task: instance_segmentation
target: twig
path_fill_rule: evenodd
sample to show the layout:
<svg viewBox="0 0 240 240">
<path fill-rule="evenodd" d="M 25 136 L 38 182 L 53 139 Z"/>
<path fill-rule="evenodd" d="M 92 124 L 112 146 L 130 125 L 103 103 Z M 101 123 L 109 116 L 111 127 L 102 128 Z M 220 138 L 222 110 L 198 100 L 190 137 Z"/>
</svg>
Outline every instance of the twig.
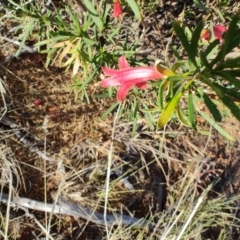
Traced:
<svg viewBox="0 0 240 240">
<path fill-rule="evenodd" d="M 23 53 L 34 53 L 38 52 L 38 51 L 37 47 L 33 45 L 34 46 L 29 46 L 23 45 L 22 49 L 21 49 L 20 53 L 16 54 L 17 53 L 10 54 L 12 55 L 7 56 L 3 62 L 1 62 L 1 65 L 5 65 L 11 61 L 12 59 L 16 58 Z M 0 35 L 0 38 L 4 40 L 14 44 L 18 46 L 22 45 L 21 44 L 19 41 L 13 40 L 9 38 L 5 37 L 1 37 Z"/>
<path fill-rule="evenodd" d="M 10 206 L 16 209 L 19 207 L 24 210 L 24 208 L 47 212 L 52 212 L 56 214 L 61 214 L 68 215 L 72 216 L 76 218 L 82 218 L 97 224 L 104 225 L 105 223 L 104 215 L 100 213 L 94 212 L 87 208 L 82 207 L 72 202 L 68 201 L 61 197 L 58 198 L 58 204 L 53 204 L 37 201 L 27 198 L 15 197 L 11 198 Z M 146 221 L 146 220 L 119 214 L 113 214 L 115 215 L 106 214 L 106 220 L 109 225 L 119 225 L 119 224 L 135 226 L 136 227 L 143 228 L 148 227 L 152 228 L 156 225 L 154 223 Z M 5 203 L 9 203 L 9 195 L 4 193 L 0 193 L 0 202 Z"/>
</svg>

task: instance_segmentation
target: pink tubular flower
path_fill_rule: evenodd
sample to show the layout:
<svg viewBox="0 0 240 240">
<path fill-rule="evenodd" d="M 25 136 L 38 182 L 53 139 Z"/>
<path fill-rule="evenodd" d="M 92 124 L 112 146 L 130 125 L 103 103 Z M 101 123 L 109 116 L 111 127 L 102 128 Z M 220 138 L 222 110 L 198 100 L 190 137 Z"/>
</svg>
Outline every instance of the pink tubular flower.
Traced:
<svg viewBox="0 0 240 240">
<path fill-rule="evenodd" d="M 211 35 L 210 30 L 207 30 L 206 29 L 202 30 L 202 32 L 200 38 L 204 40 L 209 41 L 211 39 Z"/>
<path fill-rule="evenodd" d="M 224 38 L 222 37 L 223 33 L 225 33 L 227 29 L 226 28 L 223 24 L 221 24 L 217 26 L 213 26 L 214 38 L 215 36 L 215 38 L 220 40 L 220 42 L 223 42 Z"/>
<path fill-rule="evenodd" d="M 105 67 L 102 67 L 102 72 L 106 75 L 110 77 L 103 80 L 102 79 L 101 85 L 102 87 L 119 86 L 117 93 L 117 100 L 119 101 L 123 101 L 131 88 L 136 87 L 140 89 L 146 89 L 147 87 L 147 81 L 161 79 L 166 77 L 165 75 L 157 71 L 156 68 L 152 67 L 135 67 L 131 68 L 126 59 L 124 55 L 119 58 L 119 70 L 117 70 Z"/>
<path fill-rule="evenodd" d="M 122 15 L 122 9 L 120 4 L 120 0 L 116 0 L 114 1 L 113 10 L 113 15 L 111 16 L 115 17 L 118 17 Z"/>
<path fill-rule="evenodd" d="M 225 33 L 227 29 L 226 28 L 223 24 L 219 24 L 218 26 L 213 26 L 213 31 L 214 39 L 219 39 L 221 43 L 222 41 L 223 43 L 224 38 L 222 37 L 223 33 Z M 201 37 L 201 39 L 208 41 L 211 39 L 211 31 L 209 30 L 204 29 L 202 32 Z"/>
</svg>

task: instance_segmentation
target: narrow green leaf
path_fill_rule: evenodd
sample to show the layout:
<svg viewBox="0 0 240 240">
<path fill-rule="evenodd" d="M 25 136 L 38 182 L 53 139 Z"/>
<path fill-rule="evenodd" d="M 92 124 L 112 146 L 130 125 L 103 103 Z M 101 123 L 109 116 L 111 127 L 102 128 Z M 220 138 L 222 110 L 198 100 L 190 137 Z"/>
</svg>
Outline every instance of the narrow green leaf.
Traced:
<svg viewBox="0 0 240 240">
<path fill-rule="evenodd" d="M 224 63 L 216 67 L 215 70 L 222 70 L 228 68 L 234 68 L 238 67 L 239 69 L 240 63 L 240 57 L 235 57 L 237 58 L 231 58 L 224 61 Z"/>
<path fill-rule="evenodd" d="M 188 40 L 190 40 L 192 37 L 192 33 L 190 29 L 188 29 L 190 28 L 186 26 L 185 28 L 184 26 L 184 31 Z"/>
<path fill-rule="evenodd" d="M 201 1 L 197 0 L 193 0 L 193 1 L 197 6 L 198 8 L 207 12 L 209 11 L 209 9 L 205 7 L 205 6 Z"/>
<path fill-rule="evenodd" d="M 225 88 L 221 86 L 221 87 L 225 93 L 226 94 L 230 97 L 237 100 L 238 101 L 240 101 L 240 92 L 238 92 L 234 89 Z"/>
<path fill-rule="evenodd" d="M 195 109 L 193 101 L 193 96 L 191 92 L 188 95 L 188 119 L 191 126 L 192 127 L 194 127 L 196 119 Z"/>
<path fill-rule="evenodd" d="M 200 93 L 202 99 L 201 99 L 196 96 L 194 98 L 198 100 L 199 101 L 204 101 L 204 102 L 209 110 L 213 117 L 216 122 L 221 122 L 222 118 L 221 114 L 217 107 L 217 106 L 208 96 L 208 95 L 201 90 L 199 88 L 198 92 Z"/>
<path fill-rule="evenodd" d="M 142 102 L 143 106 L 145 109 L 141 109 L 141 110 L 144 114 L 144 115 L 147 120 L 149 125 L 150 125 L 150 129 L 152 129 L 152 131 L 155 127 L 155 121 L 152 114 L 151 115 L 151 111 L 148 111 L 152 109 L 148 109 L 147 103 L 146 105 L 144 102 Z M 157 108 L 158 110 L 159 112 L 159 108 Z"/>
<path fill-rule="evenodd" d="M 180 91 L 169 101 L 167 105 L 162 111 L 159 117 L 157 124 L 158 128 L 163 128 L 166 124 L 171 118 L 174 112 L 177 105 L 183 94 L 183 93 L 184 92 Z"/>
<path fill-rule="evenodd" d="M 220 98 L 224 97 L 225 93 L 224 95 L 224 89 L 223 89 L 218 86 L 221 86 L 217 84 L 212 82 L 203 74 L 202 74 L 200 78 L 200 80 L 210 86 L 213 90 L 214 91 L 215 91 L 219 98 Z"/>
<path fill-rule="evenodd" d="M 21 5 L 18 4 L 11 0 L 9 0 L 7 1 L 18 8 L 22 9 Z"/>
<path fill-rule="evenodd" d="M 101 32 L 103 30 L 104 26 L 104 24 L 102 20 L 99 16 L 97 12 L 94 7 L 94 6 L 90 0 L 82 0 L 88 11 L 89 12 L 94 23 L 98 28 Z"/>
<path fill-rule="evenodd" d="M 222 121 L 222 117 L 220 111 L 218 109 L 216 104 L 209 98 L 207 94 L 204 94 L 203 98 L 205 103 L 213 117 L 216 122 L 220 122 Z"/>
<path fill-rule="evenodd" d="M 158 91 L 157 103 L 159 108 L 162 109 L 163 109 L 163 104 L 164 98 L 163 100 L 164 96 L 164 92 L 167 86 L 167 84 L 169 84 L 167 81 L 167 79 L 163 79 L 163 80 L 160 85 Z"/>
<path fill-rule="evenodd" d="M 113 104 L 103 113 L 103 115 L 101 117 L 102 120 L 104 120 L 116 107 L 120 104 L 117 102 Z"/>
<path fill-rule="evenodd" d="M 226 33 L 225 39 L 221 49 L 220 53 L 221 55 L 220 60 L 222 63 L 227 53 L 229 53 L 229 52 L 231 48 L 232 40 L 233 40 L 236 33 L 237 33 L 236 29 L 238 20 L 238 16 L 234 16 L 231 21 L 229 25 L 229 27 Z"/>
<path fill-rule="evenodd" d="M 214 41 L 210 43 L 204 52 L 206 54 L 204 55 L 208 57 L 206 58 L 210 58 L 214 53 L 216 53 L 217 50 L 219 45 L 219 40 L 214 40 Z"/>
<path fill-rule="evenodd" d="M 240 119 L 240 111 L 239 107 L 235 104 L 231 98 L 226 95 L 225 96 L 226 89 L 222 87 L 215 83 L 211 83 L 205 76 L 202 76 L 202 80 L 206 83 L 214 90 L 225 106 L 227 106 L 230 110 L 234 117 L 235 116 L 239 121 Z"/>
<path fill-rule="evenodd" d="M 205 113 L 201 111 L 198 109 L 199 114 L 212 126 L 222 135 L 226 138 L 232 141 L 236 140 L 223 129 L 212 119 Z"/>
<path fill-rule="evenodd" d="M 210 64 L 209 63 L 205 54 L 206 53 L 201 51 L 200 53 L 200 57 L 202 64 L 206 69 L 211 70 L 212 69 Z"/>
<path fill-rule="evenodd" d="M 240 89 L 240 81 L 231 74 L 235 71 L 230 71 L 224 70 L 226 71 L 213 71 L 212 74 L 215 75 L 220 76 L 220 77 L 224 79 L 222 80 L 226 80 L 228 81 L 232 84 L 237 88 Z M 240 75 L 240 70 L 239 73 Z"/>
<path fill-rule="evenodd" d="M 234 48 L 239 46 L 240 42 L 240 36 L 239 32 L 240 34 L 240 29 L 238 29 L 240 28 L 236 29 L 237 36 L 235 37 L 231 43 L 231 44 L 228 49 L 228 53 L 232 51 Z"/>
<path fill-rule="evenodd" d="M 220 50 L 217 55 L 212 61 L 210 64 L 213 67 L 218 61 L 223 62 L 226 56 L 233 48 L 237 47 L 240 43 L 240 31 L 237 27 L 237 23 L 239 19 L 239 17 L 238 16 L 234 16 L 232 19 L 232 20 L 229 25 L 229 27 L 226 33 L 225 39 L 222 45 Z"/>
<path fill-rule="evenodd" d="M 175 21 L 173 24 L 173 28 L 177 36 L 180 40 L 190 60 L 194 65 L 197 69 L 198 69 L 198 68 L 195 57 L 196 57 L 194 53 L 194 50 L 189 43 L 183 29 L 178 22 Z"/>
<path fill-rule="evenodd" d="M 234 103 L 232 99 L 227 96 L 225 96 L 222 98 L 221 99 L 225 106 L 226 105 L 228 107 L 233 115 L 234 116 L 240 121 L 240 110 L 239 106 L 238 106 Z"/>
<path fill-rule="evenodd" d="M 227 73 L 235 77 L 240 77 L 240 69 L 238 68 L 238 69 L 224 70 L 224 73 Z M 240 66 L 236 66 L 238 67 Z"/>
<path fill-rule="evenodd" d="M 213 41 L 209 46 L 211 46 L 211 48 L 207 48 L 205 51 L 207 58 L 210 59 L 213 55 L 214 54 L 215 54 L 218 49 L 219 43 L 219 39 L 217 39 Z M 220 54 L 221 49 L 211 61 L 210 64 L 211 70 L 213 67 L 213 66 L 221 60 L 221 52 Z"/>
<path fill-rule="evenodd" d="M 143 20 L 142 19 L 141 13 L 138 5 L 135 0 L 126 0 L 126 1 L 131 8 L 134 13 L 134 14 L 139 21 Z"/>
<path fill-rule="evenodd" d="M 26 39 L 27 41 L 29 37 L 32 36 L 32 33 L 36 23 L 36 21 L 35 21 L 31 19 L 30 19 L 28 23 L 24 23 L 27 25 L 25 27 L 24 25 L 23 33 L 21 35 L 21 42 L 18 49 L 16 53 L 16 56 L 18 56 L 22 50 L 23 47 L 26 41 Z"/>
<path fill-rule="evenodd" d="M 175 62 L 171 68 L 172 71 L 175 72 L 180 68 L 186 64 L 186 62 L 184 61 L 177 61 L 176 64 Z"/>
<path fill-rule="evenodd" d="M 131 119 L 133 119 L 132 134 L 131 133 L 132 138 L 135 137 L 137 128 L 138 114 L 138 110 L 139 102 L 135 97 L 132 107 L 132 111 L 130 111 L 132 114 Z"/>
<path fill-rule="evenodd" d="M 181 81 L 186 80 L 192 78 L 191 76 L 179 75 L 175 75 L 177 76 L 171 76 L 166 79 L 170 82 L 179 81 Z"/>
<path fill-rule="evenodd" d="M 194 31 L 192 35 L 191 41 L 191 45 L 193 52 L 194 56 L 198 55 L 197 54 L 198 46 L 198 44 L 200 37 L 202 31 L 204 26 L 203 23 L 203 21 L 200 21 Z"/>
<path fill-rule="evenodd" d="M 178 118 L 182 124 L 183 124 L 188 127 L 192 127 L 188 120 L 188 117 L 187 117 L 179 106 L 179 104 L 176 108 L 176 111 Z"/>
</svg>

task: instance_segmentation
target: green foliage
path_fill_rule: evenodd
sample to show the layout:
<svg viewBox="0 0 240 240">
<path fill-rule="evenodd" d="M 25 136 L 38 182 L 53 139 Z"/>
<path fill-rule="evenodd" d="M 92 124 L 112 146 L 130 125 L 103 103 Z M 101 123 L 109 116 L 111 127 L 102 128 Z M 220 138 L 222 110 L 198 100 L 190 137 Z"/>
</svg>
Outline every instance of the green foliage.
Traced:
<svg viewBox="0 0 240 240">
<path fill-rule="evenodd" d="M 229 139 L 233 139 L 215 122 L 221 122 L 222 118 L 221 111 L 221 104 L 225 105 L 229 110 L 233 116 L 240 120 L 240 110 L 239 105 L 235 100 L 239 101 L 240 93 L 240 81 L 239 83 L 240 71 L 240 57 L 232 58 L 226 57 L 233 49 L 240 44 L 240 31 L 238 25 L 239 19 L 236 15 L 231 21 L 223 43 L 219 46 L 219 39 L 215 40 L 206 47 L 201 47 L 200 42 L 200 38 L 204 23 L 200 22 L 192 33 L 187 35 L 183 27 L 177 22 L 173 23 L 173 28 L 177 36 L 181 42 L 184 49 L 189 58 L 185 61 L 176 61 L 170 69 L 175 72 L 175 76 L 169 76 L 162 84 L 158 99 L 160 100 L 159 106 L 162 110 L 158 122 L 158 127 L 161 128 L 168 122 L 175 112 L 179 120 L 185 125 L 196 128 L 196 118 L 198 113 L 208 122 L 212 125 L 222 134 Z M 212 119 L 206 114 L 196 108 L 196 101 L 200 102 L 207 107 L 212 116 Z M 182 97 L 187 104 L 182 110 Z M 163 88 L 165 85 L 165 91 Z M 230 89 L 228 86 L 232 86 Z"/>
<path fill-rule="evenodd" d="M 135 0 L 126 0 L 128 4 L 131 8 L 134 13 L 134 14 L 139 21 L 143 20 L 142 19 L 141 13 L 138 5 Z"/>
<path fill-rule="evenodd" d="M 234 16 L 231 21 L 225 35 L 225 39 L 221 45 L 217 39 L 205 44 L 201 42 L 201 35 L 204 25 L 201 20 L 193 31 L 178 22 L 173 22 L 173 30 L 179 39 L 188 58 L 187 60 L 181 58 L 180 49 L 173 49 L 177 61 L 166 67 L 160 64 L 156 64 L 156 69 L 168 77 L 154 86 L 153 91 L 157 90 L 157 98 L 150 101 L 149 106 L 139 98 L 140 91 L 134 90 L 135 101 L 128 104 L 131 113 L 126 114 L 127 108 L 122 110 L 130 120 L 140 117 L 139 110 L 150 121 L 153 127 L 154 117 L 151 113 L 153 109 L 161 112 L 157 122 L 158 127 L 162 128 L 171 118 L 176 117 L 185 125 L 197 129 L 197 114 L 203 115 L 196 106 L 196 96 L 201 103 L 206 106 L 212 116 L 211 120 L 204 117 L 208 122 L 221 122 L 222 118 L 221 111 L 221 104 L 225 105 L 236 119 L 240 120 L 240 112 L 238 102 L 240 98 L 240 85 L 239 81 L 240 73 L 240 57 L 230 58 L 225 57 L 236 47 L 240 45 L 239 17 Z M 14 18 L 20 23 L 15 29 L 21 43 L 17 53 L 20 53 L 26 41 L 33 37 L 40 51 L 47 54 L 47 66 L 54 64 L 67 69 L 72 68 L 72 77 L 76 76 L 80 69 L 85 80 L 75 85 L 83 94 L 89 103 L 89 99 L 86 88 L 98 73 L 101 65 L 110 66 L 121 55 L 133 56 L 136 47 L 135 43 L 127 44 L 128 39 L 117 43 L 115 39 L 118 35 L 121 28 L 121 23 L 114 27 L 108 23 L 107 18 L 112 7 L 103 0 L 99 1 L 83 0 L 82 2 L 87 14 L 83 14 L 81 18 L 68 4 L 63 4 L 61 9 L 54 10 L 54 14 L 48 9 L 42 14 L 40 4 L 33 2 L 27 4 L 23 1 L 17 2 L 10 0 L 8 6 L 13 12 L 10 18 Z M 127 0 L 126 2 L 138 20 L 143 21 L 138 2 L 134 0 Z M 195 0 L 195 4 L 204 11 L 209 11 L 201 1 Z M 108 43 L 117 45 L 114 51 L 110 52 L 106 50 Z M 111 96 L 114 92 L 110 89 L 99 97 Z M 211 23 L 211 33 L 213 34 L 213 24 Z M 103 37 L 105 44 L 100 44 Z M 219 4 L 227 2 L 221 0 Z M 220 130 L 220 124 L 216 129 Z M 114 110 L 116 106 L 109 109 Z"/>
</svg>

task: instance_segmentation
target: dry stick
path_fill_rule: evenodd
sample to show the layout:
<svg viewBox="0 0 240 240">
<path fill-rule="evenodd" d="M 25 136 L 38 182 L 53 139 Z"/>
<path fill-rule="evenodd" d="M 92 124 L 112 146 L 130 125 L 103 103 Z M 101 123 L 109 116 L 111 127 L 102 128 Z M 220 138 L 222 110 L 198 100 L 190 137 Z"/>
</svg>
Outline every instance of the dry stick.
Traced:
<svg viewBox="0 0 240 240">
<path fill-rule="evenodd" d="M 103 214 L 94 212 L 90 209 L 82 207 L 61 197 L 58 198 L 58 204 L 51 204 L 33 200 L 28 198 L 12 197 L 10 204 L 11 207 L 16 208 L 21 208 L 27 212 L 27 209 L 31 209 L 39 211 L 52 212 L 56 214 L 61 214 L 68 215 L 72 216 L 76 218 L 82 218 L 88 221 L 101 225 L 105 225 L 105 218 L 108 225 L 119 225 L 120 223 L 124 225 L 132 225 L 136 227 L 143 228 L 147 227 L 154 228 L 154 223 L 150 223 L 142 219 L 131 217 L 126 215 L 116 214 L 112 215 L 108 214 L 105 216 Z M 4 193 L 0 193 L 0 202 L 5 203 L 9 203 L 9 195 Z"/>
<path fill-rule="evenodd" d="M 69 215 L 75 217 L 80 217 L 89 221 L 93 222 L 97 224 L 108 225 L 114 225 L 122 223 L 124 225 L 133 225 L 141 228 L 148 227 L 153 228 L 155 224 L 141 219 L 125 215 L 117 214 L 112 215 L 96 213 L 90 209 L 84 208 L 63 198 L 59 196 L 58 203 L 60 204 L 50 204 L 37 201 L 31 199 L 15 197 L 11 199 L 10 205 L 15 208 L 20 207 L 33 209 L 35 210 Z M 4 116 L 0 119 L 0 123 L 11 128 L 15 130 L 14 132 L 19 141 L 21 142 L 26 146 L 33 152 L 37 153 L 40 157 L 48 161 L 56 162 L 60 162 L 48 156 L 27 139 L 24 132 L 16 122 L 12 119 Z M 9 195 L 4 193 L 0 193 L 0 202 L 9 203 Z M 109 175 L 110 173 L 110 167 L 109 169 Z M 108 187 L 109 190 L 109 184 Z"/>
<path fill-rule="evenodd" d="M 6 57 L 4 61 L 0 63 L 1 65 L 5 65 L 9 63 L 12 59 L 16 58 L 23 53 L 36 53 L 38 52 L 38 48 L 34 45 L 33 46 L 29 46 L 23 45 L 23 46 L 19 54 L 17 55 L 16 53 L 10 54 L 10 55 Z M 9 38 L 5 37 L 1 37 L 0 35 L 0 38 L 11 43 L 15 44 L 15 45 L 19 46 L 22 44 L 19 41 L 13 40 Z"/>
</svg>

